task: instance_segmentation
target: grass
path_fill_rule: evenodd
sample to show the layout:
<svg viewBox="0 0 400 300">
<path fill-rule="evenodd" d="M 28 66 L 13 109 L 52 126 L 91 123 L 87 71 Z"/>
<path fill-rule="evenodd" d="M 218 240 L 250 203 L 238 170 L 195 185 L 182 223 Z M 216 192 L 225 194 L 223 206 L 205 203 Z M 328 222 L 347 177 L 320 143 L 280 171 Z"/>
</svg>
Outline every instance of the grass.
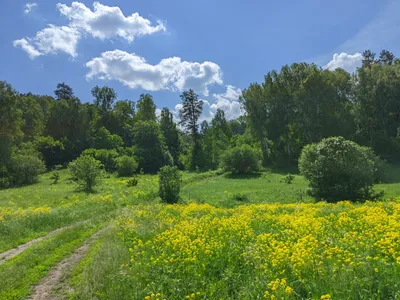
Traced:
<svg viewBox="0 0 400 300">
<path fill-rule="evenodd" d="M 199 299 L 220 298 L 257 299 L 273 295 L 277 297 L 316 298 L 328 294 L 341 298 L 347 295 L 356 298 L 379 298 L 396 297 L 395 290 L 400 288 L 391 278 L 399 278 L 400 238 L 393 230 L 400 223 L 398 203 L 389 201 L 400 196 L 400 168 L 393 166 L 389 169 L 387 183 L 375 185 L 375 191 L 385 190 L 384 203 L 348 206 L 338 205 L 314 204 L 314 199 L 307 194 L 308 184 L 303 177 L 294 172 L 291 184 L 284 182 L 288 171 L 270 170 L 246 176 L 234 176 L 215 171 L 200 173 L 183 172 L 181 194 L 184 204 L 169 206 L 158 204 L 158 177 L 154 175 L 139 175 L 137 187 L 127 187 L 128 179 L 109 174 L 93 195 L 78 191 L 65 169 L 60 171 L 61 179 L 53 185 L 52 172 L 42 175 L 38 184 L 0 191 L 0 253 L 59 228 L 73 226 L 41 241 L 0 266 L 0 299 L 22 299 L 30 293 L 30 287 L 40 281 L 55 264 L 71 253 L 99 228 L 105 226 L 111 219 L 113 224 L 92 247 L 85 258 L 65 278 L 75 290 L 67 295 L 70 299 L 183 299 Z M 321 270 L 310 265 L 301 278 L 294 271 L 294 266 L 276 268 L 270 265 L 274 258 L 287 254 L 279 252 L 285 247 L 298 252 L 299 257 L 306 256 L 309 249 L 314 249 L 313 255 L 322 261 L 326 269 Z M 334 246 L 338 247 L 355 263 L 364 258 L 364 267 L 355 266 L 349 272 L 341 257 L 329 260 L 317 255 Z M 179 256 L 193 257 L 195 251 L 185 255 L 185 249 L 197 250 L 198 243 L 208 244 L 213 255 L 203 255 L 196 261 L 173 262 Z M 309 243 L 301 248 L 308 233 L 322 243 L 317 250 Z M 265 236 L 271 235 L 277 244 L 259 244 Z M 325 277 L 320 274 L 328 270 L 337 277 Z M 262 252 L 272 245 L 277 248 L 271 253 Z M 354 235 L 369 248 L 360 247 Z M 270 274 L 260 274 L 263 264 Z M 249 230 L 244 237 L 239 232 L 245 228 Z M 281 260 L 288 262 L 295 258 L 291 256 Z M 367 262 L 368 256 L 378 259 Z M 172 251 L 172 245 L 182 245 Z M 364 209 L 363 214 L 357 214 L 359 209 Z M 376 240 L 367 240 L 372 234 Z M 344 216 L 351 218 L 338 221 Z M 298 223 L 291 225 L 294 219 Z"/>
<path fill-rule="evenodd" d="M 89 223 L 77 226 L 73 228 L 64 231 L 29 248 L 19 255 L 0 266 L 0 299 L 19 299 L 23 298 L 29 294 L 31 286 L 38 283 L 47 274 L 51 267 L 60 261 L 83 243 L 83 241 L 98 230 L 99 221 Z"/>
<path fill-rule="evenodd" d="M 332 299 L 394 299 L 399 296 L 400 256 L 400 205 L 394 202 L 361 204 L 340 203 L 336 204 L 272 204 L 240 206 L 231 209 L 214 207 L 207 204 L 138 206 L 126 209 L 117 221 L 116 233 L 105 237 L 75 271 L 76 277 L 73 281 L 75 299 L 260 299 Z"/>
</svg>

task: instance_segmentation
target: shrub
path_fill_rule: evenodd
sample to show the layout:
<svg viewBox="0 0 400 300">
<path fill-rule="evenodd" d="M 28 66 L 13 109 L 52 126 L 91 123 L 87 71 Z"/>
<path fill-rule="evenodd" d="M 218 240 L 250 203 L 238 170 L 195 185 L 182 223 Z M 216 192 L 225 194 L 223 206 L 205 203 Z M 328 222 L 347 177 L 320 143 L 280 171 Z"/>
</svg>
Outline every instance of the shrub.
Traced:
<svg viewBox="0 0 400 300">
<path fill-rule="evenodd" d="M 289 174 L 287 175 L 283 178 L 282 178 L 281 182 L 288 184 L 291 184 L 295 177 L 293 175 Z"/>
<path fill-rule="evenodd" d="M 118 152 L 116 150 L 112 149 L 86 149 L 83 153 L 83 155 L 88 155 L 94 158 L 102 163 L 104 167 L 107 172 L 114 172 L 116 169 L 116 160 L 119 156 Z"/>
<path fill-rule="evenodd" d="M 335 202 L 341 200 L 347 200 L 354 201 L 370 199 L 372 200 L 377 196 L 373 194 L 372 187 L 374 182 L 376 169 L 375 162 L 370 149 L 359 145 L 351 141 L 346 140 L 342 137 L 332 137 L 323 140 L 319 143 L 308 145 L 303 148 L 299 161 L 299 167 L 300 171 L 309 181 L 311 192 L 318 199 L 323 199 L 331 202 Z"/>
<path fill-rule="evenodd" d="M 137 186 L 138 182 L 138 179 L 135 177 L 130 179 L 127 181 L 127 187 L 133 187 Z"/>
<path fill-rule="evenodd" d="M 247 202 L 249 199 L 247 195 L 242 193 L 236 193 L 238 194 L 234 194 L 232 198 L 232 199 L 236 201 Z"/>
<path fill-rule="evenodd" d="M 58 172 L 54 172 L 52 176 L 49 178 L 53 180 L 53 184 L 57 184 L 60 178 L 60 176 Z"/>
<path fill-rule="evenodd" d="M 77 182 L 82 189 L 87 192 L 92 192 L 94 187 L 100 182 L 102 174 L 102 166 L 101 162 L 90 156 L 86 155 L 82 155 L 74 161 L 69 164 L 69 169 L 72 176 Z"/>
<path fill-rule="evenodd" d="M 224 152 L 221 159 L 221 165 L 224 170 L 229 172 L 243 174 L 253 172 L 258 170 L 260 165 L 261 156 L 260 152 L 256 149 L 244 144 L 244 145 L 234 147 Z"/>
<path fill-rule="evenodd" d="M 162 201 L 170 204 L 177 203 L 179 199 L 181 180 L 181 176 L 177 167 L 175 166 L 173 167 L 169 166 L 165 166 L 160 169 L 159 176 L 159 195 Z"/>
<path fill-rule="evenodd" d="M 11 161 L 9 167 L 9 171 L 12 183 L 16 185 L 30 184 L 37 182 L 40 174 L 45 172 L 45 165 L 43 161 L 37 156 L 39 155 L 33 154 L 24 153 L 22 154 L 15 154 L 11 157 Z"/>
<path fill-rule="evenodd" d="M 115 159 L 116 164 L 117 172 L 119 176 L 132 176 L 138 168 L 138 164 L 134 158 L 125 155 Z"/>
</svg>

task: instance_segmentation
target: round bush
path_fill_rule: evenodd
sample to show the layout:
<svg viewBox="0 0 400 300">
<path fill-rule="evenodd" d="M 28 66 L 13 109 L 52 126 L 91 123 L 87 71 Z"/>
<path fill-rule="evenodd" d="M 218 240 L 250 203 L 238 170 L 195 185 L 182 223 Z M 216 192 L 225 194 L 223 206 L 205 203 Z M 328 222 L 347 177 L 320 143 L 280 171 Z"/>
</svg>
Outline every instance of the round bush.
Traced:
<svg viewBox="0 0 400 300">
<path fill-rule="evenodd" d="M 136 171 L 138 167 L 138 164 L 136 160 L 132 157 L 124 155 L 125 156 L 118 157 L 116 160 L 116 164 L 117 172 L 119 176 L 132 176 Z"/>
<path fill-rule="evenodd" d="M 260 151 L 248 145 L 244 144 L 245 145 L 238 146 L 230 149 L 224 152 L 221 158 L 221 167 L 226 171 L 239 174 L 243 174 L 253 172 L 258 170 L 260 165 L 261 156 Z"/>
<path fill-rule="evenodd" d="M 319 199 L 327 200 L 329 202 L 335 202 L 341 200 L 359 201 L 374 198 L 372 191 L 376 170 L 375 159 L 376 158 L 371 149 L 359 145 L 351 141 L 346 140 L 342 137 L 332 137 L 323 140 L 319 143 L 307 145 L 303 149 L 299 161 L 299 169 L 301 173 L 309 182 L 312 194 Z"/>
<path fill-rule="evenodd" d="M 36 155 L 22 154 L 16 154 L 12 156 L 10 165 L 9 169 L 12 183 L 18 185 L 29 184 L 37 182 L 40 174 L 45 172 L 45 165 L 43 161 Z"/>
<path fill-rule="evenodd" d="M 86 155 L 82 155 L 74 161 L 69 164 L 69 169 L 72 176 L 77 182 L 82 189 L 87 192 L 92 192 L 94 187 L 100 182 L 102 174 L 102 166 L 101 162 L 90 156 Z"/>
<path fill-rule="evenodd" d="M 162 201 L 170 204 L 177 203 L 179 199 L 181 180 L 181 176 L 177 167 L 175 166 L 173 167 L 169 166 L 165 166 L 160 169 L 159 176 L 159 195 Z"/>
<path fill-rule="evenodd" d="M 97 160 L 98 160 L 103 164 L 106 171 L 109 172 L 114 172 L 116 169 L 116 159 L 119 155 L 117 151 L 114 149 L 86 149 L 83 153 L 83 155 L 87 155 L 91 156 Z"/>
</svg>

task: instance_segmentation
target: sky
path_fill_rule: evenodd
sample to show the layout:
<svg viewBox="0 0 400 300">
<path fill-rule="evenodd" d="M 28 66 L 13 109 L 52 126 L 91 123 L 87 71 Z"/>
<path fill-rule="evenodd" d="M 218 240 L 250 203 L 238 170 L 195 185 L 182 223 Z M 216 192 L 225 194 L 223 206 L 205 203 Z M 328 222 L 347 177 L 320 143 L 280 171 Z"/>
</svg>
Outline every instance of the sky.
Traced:
<svg viewBox="0 0 400 300">
<path fill-rule="evenodd" d="M 312 0 L 252 1 L 232 0 L 147 0 L 119 1 L 103 0 L 99 2 L 87 1 L 52 1 L 38 0 L 29 2 L 17 0 L 0 0 L 2 4 L 0 12 L 0 79 L 9 82 L 18 92 L 52 95 L 57 83 L 64 82 L 72 87 L 76 96 L 83 102 L 93 101 L 90 90 L 96 85 L 114 87 L 120 100 L 127 99 L 137 101 L 141 93 L 151 93 L 158 108 L 168 107 L 177 115 L 182 91 L 192 88 L 204 102 L 203 119 L 210 120 L 218 108 L 223 109 L 228 119 L 236 118 L 242 114 L 238 100 L 242 90 L 246 88 L 253 82 L 262 82 L 264 77 L 269 71 L 278 70 L 284 65 L 299 62 L 315 63 L 323 68 L 334 69 L 340 67 L 352 73 L 361 63 L 361 53 L 368 48 L 378 53 L 383 49 L 388 49 L 396 54 L 400 54 L 400 0 L 344 0 L 328 1 Z"/>
</svg>

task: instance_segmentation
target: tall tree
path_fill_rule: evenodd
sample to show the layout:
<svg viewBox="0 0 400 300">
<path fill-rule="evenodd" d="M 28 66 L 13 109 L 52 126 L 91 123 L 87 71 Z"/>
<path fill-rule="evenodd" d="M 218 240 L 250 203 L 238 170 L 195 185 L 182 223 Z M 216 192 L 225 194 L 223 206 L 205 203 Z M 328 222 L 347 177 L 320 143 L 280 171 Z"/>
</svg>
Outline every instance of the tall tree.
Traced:
<svg viewBox="0 0 400 300">
<path fill-rule="evenodd" d="M 180 142 L 179 137 L 179 133 L 176 124 L 173 120 L 173 116 L 171 112 L 170 112 L 168 108 L 163 108 L 161 112 L 160 121 L 160 128 L 169 151 L 174 160 L 174 162 L 177 166 L 179 160 Z"/>
<path fill-rule="evenodd" d="M 103 115 L 111 111 L 114 102 L 117 96 L 116 92 L 111 88 L 105 86 L 100 88 L 101 87 L 95 86 L 91 91 L 92 94 L 95 99 L 94 100 L 95 105 L 99 108 Z"/>
<path fill-rule="evenodd" d="M 154 103 L 153 98 L 150 94 L 141 94 L 136 106 L 137 106 L 136 120 L 141 121 L 156 121 L 156 115 L 155 113 L 156 107 Z"/>
<path fill-rule="evenodd" d="M 56 90 L 54 92 L 55 95 L 57 100 L 62 100 L 60 99 L 68 100 L 74 98 L 74 94 L 72 89 L 70 86 L 63 82 L 64 83 L 58 83 L 57 86 Z"/>
<path fill-rule="evenodd" d="M 171 157 L 166 149 L 164 141 L 161 133 L 159 124 L 153 121 L 139 121 L 136 122 L 133 130 L 134 134 L 134 154 L 138 157 L 139 167 L 143 169 L 145 172 L 152 173 L 156 172 L 164 165 L 173 163 L 169 159 Z"/>
<path fill-rule="evenodd" d="M 395 57 L 393 53 L 387 50 L 382 50 L 380 53 L 379 60 L 380 64 L 385 65 L 392 65 L 394 63 Z"/>
<path fill-rule="evenodd" d="M 180 122 L 188 133 L 191 135 L 193 144 L 190 155 L 190 169 L 194 170 L 197 168 L 201 167 L 201 144 L 199 140 L 198 133 L 198 121 L 200 117 L 203 107 L 203 102 L 198 99 L 198 95 L 191 89 L 188 91 L 184 91 L 181 96 L 182 103 L 182 107 L 179 112 Z"/>
<path fill-rule="evenodd" d="M 365 50 L 362 54 L 363 58 L 362 61 L 362 66 L 365 67 L 371 67 L 375 62 L 375 56 L 376 54 L 370 50 Z"/>
<path fill-rule="evenodd" d="M 22 138 L 23 134 L 22 130 L 21 130 L 24 123 L 22 116 L 23 114 L 20 108 L 19 97 L 16 91 L 12 87 L 11 85 L 3 81 L 0 81 L 0 174 L 5 171 L 3 169 L 9 161 L 9 157 L 11 153 L 11 147 L 17 140 Z"/>
</svg>

